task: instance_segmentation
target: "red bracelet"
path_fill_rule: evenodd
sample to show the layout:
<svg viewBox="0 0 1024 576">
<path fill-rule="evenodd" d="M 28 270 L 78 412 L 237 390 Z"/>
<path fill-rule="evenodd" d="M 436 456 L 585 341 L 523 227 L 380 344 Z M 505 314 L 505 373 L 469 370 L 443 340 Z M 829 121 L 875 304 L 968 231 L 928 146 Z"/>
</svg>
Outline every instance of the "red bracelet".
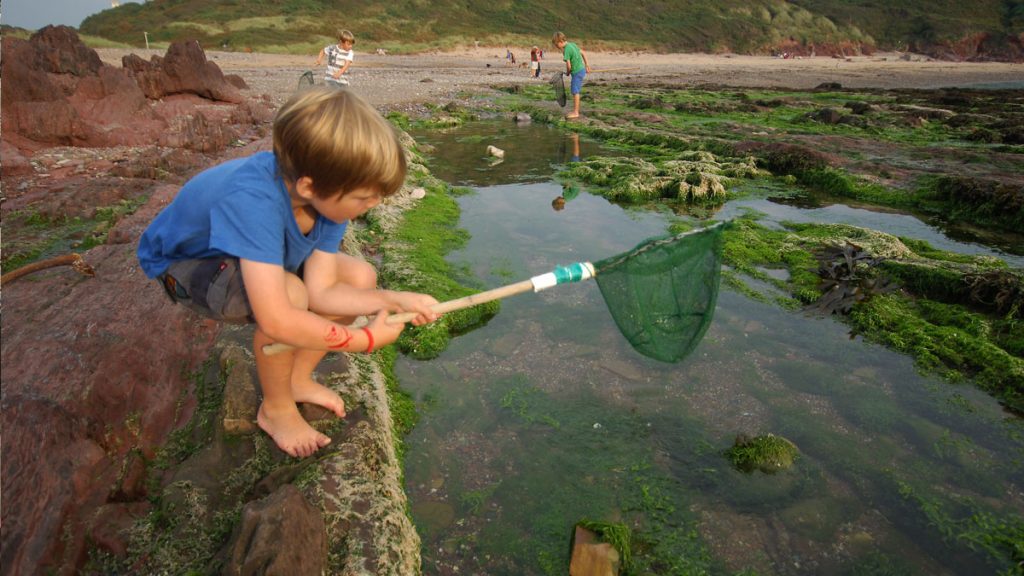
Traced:
<svg viewBox="0 0 1024 576">
<path fill-rule="evenodd" d="M 366 327 L 361 327 L 361 330 L 366 334 L 368 341 L 368 345 L 365 351 L 367 353 L 372 353 L 374 346 L 374 339 L 372 334 L 370 330 Z"/>
</svg>

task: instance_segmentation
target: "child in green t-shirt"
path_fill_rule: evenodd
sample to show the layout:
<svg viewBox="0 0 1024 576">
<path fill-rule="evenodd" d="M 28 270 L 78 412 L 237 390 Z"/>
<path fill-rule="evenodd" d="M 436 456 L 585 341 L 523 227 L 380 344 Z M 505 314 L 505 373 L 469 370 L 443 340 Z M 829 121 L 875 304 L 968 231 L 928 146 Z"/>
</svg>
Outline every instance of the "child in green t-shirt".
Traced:
<svg viewBox="0 0 1024 576">
<path fill-rule="evenodd" d="M 573 97 L 574 111 L 566 115 L 566 119 L 574 119 L 580 116 L 580 94 L 584 78 L 590 69 L 585 53 L 576 43 L 568 42 L 565 34 L 557 31 L 552 38 L 552 44 L 557 48 L 563 51 L 563 58 L 566 68 L 566 74 L 571 76 L 571 93 Z"/>
</svg>

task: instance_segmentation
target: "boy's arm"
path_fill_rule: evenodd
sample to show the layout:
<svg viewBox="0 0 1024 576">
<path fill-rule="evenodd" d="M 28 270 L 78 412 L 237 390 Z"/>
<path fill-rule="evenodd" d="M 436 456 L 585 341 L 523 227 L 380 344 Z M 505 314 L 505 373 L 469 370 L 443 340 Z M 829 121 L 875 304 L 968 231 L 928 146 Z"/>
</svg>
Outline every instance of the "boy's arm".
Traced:
<svg viewBox="0 0 1024 576">
<path fill-rule="evenodd" d="M 585 51 L 581 48 L 580 49 L 580 54 L 584 62 L 586 72 L 589 74 L 591 70 L 586 55 Z"/>
<path fill-rule="evenodd" d="M 340 79 L 343 74 L 347 71 L 350 66 L 352 62 L 352 60 L 345 60 L 345 63 L 339 71 L 335 76 L 335 78 L 339 78 Z"/>
<path fill-rule="evenodd" d="M 318 55 L 317 59 L 316 60 L 315 65 L 318 66 L 320 65 L 325 55 L 325 52 L 326 48 L 322 48 Z"/>
<path fill-rule="evenodd" d="M 361 329 L 351 329 L 293 305 L 288 290 L 300 292 L 297 296 L 299 300 L 303 299 L 301 282 L 293 275 L 287 274 L 282 266 L 241 259 L 240 264 L 247 295 L 259 328 L 273 340 L 304 349 L 327 350 L 340 350 L 352 352 L 362 352 L 371 347 L 371 336 Z M 383 321 L 387 312 L 377 317 L 373 323 L 366 327 L 372 335 L 372 346 L 376 348 L 394 342 L 404 328 L 403 324 L 388 324 Z"/>
<path fill-rule="evenodd" d="M 336 255 L 315 249 L 312 255 L 305 261 L 303 279 L 309 295 L 309 309 L 328 316 L 355 316 L 371 314 L 383 309 L 393 312 L 415 312 L 420 315 L 412 321 L 415 326 L 435 321 L 439 316 L 431 310 L 431 306 L 437 303 L 436 299 L 426 294 L 376 289 L 360 289 L 339 281 Z"/>
</svg>

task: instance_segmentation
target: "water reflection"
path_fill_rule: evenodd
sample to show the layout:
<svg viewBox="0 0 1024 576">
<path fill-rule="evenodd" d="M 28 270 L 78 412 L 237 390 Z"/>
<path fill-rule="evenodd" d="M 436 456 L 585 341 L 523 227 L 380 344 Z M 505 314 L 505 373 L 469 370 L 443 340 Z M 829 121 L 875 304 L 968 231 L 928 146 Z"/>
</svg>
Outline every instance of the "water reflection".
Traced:
<svg viewBox="0 0 1024 576">
<path fill-rule="evenodd" d="M 567 134 L 553 127 L 537 123 L 517 123 L 510 121 L 483 122 L 443 131 L 436 130 L 414 132 L 413 136 L 428 149 L 428 163 L 433 174 L 443 180 L 457 185 L 480 186 L 548 181 L 557 168 L 582 157 L 582 149 L 589 155 L 609 153 L 600 143 L 587 140 L 574 133 Z M 504 158 L 498 159 L 487 153 L 488 145 L 505 151 Z"/>
<path fill-rule="evenodd" d="M 580 184 L 573 182 L 569 182 L 563 185 L 561 194 L 551 201 L 552 208 L 556 211 L 560 211 L 565 209 L 566 204 L 574 199 L 579 195 L 580 189 Z M 579 133 L 570 132 L 568 138 L 571 143 L 571 155 L 568 160 L 569 163 L 579 162 L 582 158 Z"/>
</svg>

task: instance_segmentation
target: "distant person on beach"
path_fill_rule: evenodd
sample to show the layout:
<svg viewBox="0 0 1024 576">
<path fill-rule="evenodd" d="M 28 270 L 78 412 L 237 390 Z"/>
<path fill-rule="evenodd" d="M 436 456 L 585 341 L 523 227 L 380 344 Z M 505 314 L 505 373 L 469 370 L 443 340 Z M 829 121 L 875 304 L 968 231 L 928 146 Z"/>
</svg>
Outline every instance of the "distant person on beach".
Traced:
<svg viewBox="0 0 1024 576">
<path fill-rule="evenodd" d="M 430 295 L 377 289 L 377 272 L 371 264 L 338 251 L 349 221 L 362 215 L 402 187 L 408 164 L 394 128 L 370 105 L 350 91 L 315 87 L 296 93 L 279 109 L 273 125 L 273 150 L 227 161 L 196 175 L 183 186 L 173 202 L 160 212 L 141 236 L 137 252 L 140 266 L 148 277 L 156 279 L 171 300 L 211 319 L 233 323 L 255 323 L 253 350 L 262 396 L 256 423 L 291 457 L 307 457 L 330 443 L 331 439 L 309 425 L 299 411 L 297 403 L 316 404 L 343 418 L 346 413 L 342 397 L 313 379 L 312 372 L 328 351 L 369 352 L 396 341 L 405 324 L 388 324 L 385 319 L 393 312 L 416 312 L 412 324 L 419 325 L 438 319 L 430 307 L 438 302 Z M 267 356 L 264 345 L 284 343 L 295 349 Z M 368 325 L 355 328 L 348 326 L 357 316 L 377 314 Z"/>
<path fill-rule="evenodd" d="M 580 117 L 580 96 L 584 79 L 590 68 L 584 51 L 576 43 L 568 42 L 565 34 L 557 31 L 552 38 L 552 44 L 558 49 L 563 51 L 563 59 L 565 64 L 566 74 L 571 76 L 571 86 L 570 91 L 573 97 L 574 110 L 566 115 L 566 119 L 575 119 Z"/>
<path fill-rule="evenodd" d="M 327 65 L 324 79 L 327 85 L 336 88 L 342 88 L 349 85 L 349 78 L 344 76 L 352 64 L 354 56 L 353 48 L 355 41 L 353 33 L 348 30 L 341 30 L 338 34 L 338 40 L 337 44 L 328 45 L 321 50 L 317 58 L 315 65 L 319 67 L 326 57 Z"/>
<path fill-rule="evenodd" d="M 533 72 L 533 78 L 539 78 L 541 73 L 540 60 L 540 51 L 537 46 L 533 46 L 530 53 L 530 57 L 531 61 L 530 65 Z"/>
</svg>

